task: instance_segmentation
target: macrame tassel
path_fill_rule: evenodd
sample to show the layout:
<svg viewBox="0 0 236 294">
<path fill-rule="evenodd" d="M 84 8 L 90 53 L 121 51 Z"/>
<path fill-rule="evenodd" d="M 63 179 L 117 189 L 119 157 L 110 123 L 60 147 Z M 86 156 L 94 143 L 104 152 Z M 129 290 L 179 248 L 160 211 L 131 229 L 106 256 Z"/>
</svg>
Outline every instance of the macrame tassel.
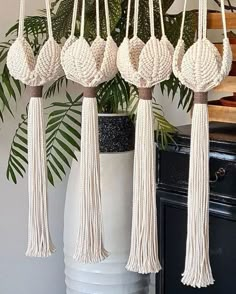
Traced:
<svg viewBox="0 0 236 294">
<path fill-rule="evenodd" d="M 192 120 L 191 146 L 190 159 L 189 183 L 188 196 L 188 225 L 186 251 L 185 270 L 183 274 L 182 283 L 189 286 L 201 288 L 214 284 L 210 263 L 209 252 L 209 125 L 207 99 L 207 93 L 195 93 L 195 102 Z"/>
<path fill-rule="evenodd" d="M 86 92 L 83 93 L 85 97 L 83 101 L 82 116 L 81 145 L 80 170 L 80 181 L 79 210 L 79 224 L 78 235 L 74 257 L 75 260 L 81 263 L 98 263 L 108 257 L 108 252 L 104 249 L 102 237 L 102 219 L 101 200 L 100 177 L 99 143 L 98 134 L 98 115 L 96 95 L 96 88 L 86 88 Z"/>
<path fill-rule="evenodd" d="M 161 268 L 158 256 L 157 219 L 156 201 L 155 166 L 154 128 L 154 121 L 152 107 L 152 96 L 151 89 L 140 89 L 140 99 L 137 111 L 136 130 L 135 155 L 134 160 L 133 205 L 132 231 L 131 240 L 131 247 L 129 259 L 126 268 L 130 271 L 137 272 L 142 274 L 155 273 L 159 272 Z"/>
<path fill-rule="evenodd" d="M 32 90 L 28 113 L 28 161 L 29 209 L 28 238 L 28 246 L 26 255 L 32 257 L 48 257 L 56 250 L 52 243 L 49 231 L 48 218 L 47 188 L 47 173 L 45 141 L 44 128 L 44 122 L 42 100 L 42 87 L 31 87 Z"/>
</svg>

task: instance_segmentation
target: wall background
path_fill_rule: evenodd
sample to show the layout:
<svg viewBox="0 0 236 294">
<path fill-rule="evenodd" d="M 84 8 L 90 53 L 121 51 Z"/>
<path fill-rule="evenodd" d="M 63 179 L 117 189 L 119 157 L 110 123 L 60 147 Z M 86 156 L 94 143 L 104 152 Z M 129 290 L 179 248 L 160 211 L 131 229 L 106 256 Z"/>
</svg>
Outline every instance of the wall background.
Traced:
<svg viewBox="0 0 236 294">
<path fill-rule="evenodd" d="M 11 116 L 5 116 L 5 124 L 0 126 L 0 240 L 0 294 L 65 294 L 63 252 L 63 213 L 67 178 L 55 188 L 50 187 L 49 196 L 50 221 L 52 236 L 57 248 L 57 253 L 48 259 L 44 260 L 29 259 L 24 256 L 27 240 L 27 215 L 28 211 L 27 182 L 26 178 L 19 181 L 17 186 L 7 181 L 5 174 L 11 141 L 18 123 L 19 116 L 25 109 L 28 97 L 22 97 L 22 102 L 16 106 L 17 114 L 14 120 Z M 5 33 L 9 27 L 18 17 L 18 12 L 19 0 L 0 0 L 1 7 L 0 14 L 0 40 L 2 41 Z M 189 115 L 176 107 L 178 98 L 172 104 L 170 99 L 164 96 L 163 97 L 157 89 L 156 94 L 157 99 L 162 105 L 167 118 L 176 126 L 190 122 Z M 33 1 L 28 1 L 27 10 L 27 14 L 32 14 L 38 9 L 44 7 L 44 0 L 35 0 Z M 181 11 L 183 4 L 183 0 L 176 0 L 171 10 L 172 13 Z M 193 8 L 197 6 L 197 0 L 188 2 Z"/>
</svg>

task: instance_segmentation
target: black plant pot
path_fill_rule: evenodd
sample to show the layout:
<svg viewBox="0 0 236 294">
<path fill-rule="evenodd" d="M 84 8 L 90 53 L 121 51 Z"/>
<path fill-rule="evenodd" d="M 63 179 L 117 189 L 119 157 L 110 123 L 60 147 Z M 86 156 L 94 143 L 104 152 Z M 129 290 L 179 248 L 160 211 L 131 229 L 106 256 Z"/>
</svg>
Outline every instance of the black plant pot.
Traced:
<svg viewBox="0 0 236 294">
<path fill-rule="evenodd" d="M 100 151 L 101 153 L 120 152 L 124 152 L 134 150 L 135 132 L 135 128 L 133 122 L 127 114 L 99 114 L 99 139 Z"/>
</svg>

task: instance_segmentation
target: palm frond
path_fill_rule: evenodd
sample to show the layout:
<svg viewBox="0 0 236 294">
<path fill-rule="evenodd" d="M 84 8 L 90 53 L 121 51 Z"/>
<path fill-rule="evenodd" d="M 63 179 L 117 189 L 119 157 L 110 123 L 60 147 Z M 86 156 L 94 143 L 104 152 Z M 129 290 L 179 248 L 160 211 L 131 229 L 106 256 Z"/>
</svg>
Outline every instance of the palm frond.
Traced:
<svg viewBox="0 0 236 294">
<path fill-rule="evenodd" d="M 27 146 L 27 115 L 22 115 L 20 124 L 19 124 L 12 141 L 8 162 L 6 174 L 8 180 L 12 180 L 16 185 L 17 180 L 18 176 L 23 177 L 26 171 L 26 167 L 28 163 L 27 158 L 28 151 Z"/>
<path fill-rule="evenodd" d="M 47 138 L 46 143 L 47 156 L 48 168 L 48 179 L 53 186 L 55 182 L 55 177 L 61 180 L 66 173 L 65 168 L 66 166 L 70 168 L 70 159 L 73 158 L 77 161 L 74 151 L 76 150 L 80 150 L 80 129 L 81 125 L 80 123 L 81 109 L 82 101 L 81 103 L 82 94 L 73 100 L 68 92 L 66 95 L 67 101 L 62 103 L 60 102 L 56 102 L 52 103 L 48 109 L 53 110 L 49 115 L 46 131 Z"/>
</svg>

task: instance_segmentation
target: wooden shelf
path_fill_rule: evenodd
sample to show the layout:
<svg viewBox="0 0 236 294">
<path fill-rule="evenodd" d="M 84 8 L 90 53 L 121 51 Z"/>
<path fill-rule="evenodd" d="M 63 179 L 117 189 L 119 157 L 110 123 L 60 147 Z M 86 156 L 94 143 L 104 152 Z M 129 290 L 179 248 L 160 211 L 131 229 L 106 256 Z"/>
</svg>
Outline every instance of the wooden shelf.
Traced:
<svg viewBox="0 0 236 294">
<path fill-rule="evenodd" d="M 208 14 L 208 29 L 222 29 L 222 18 L 221 13 L 213 12 L 209 13 Z M 236 29 L 236 14 L 234 13 L 226 13 L 226 18 L 227 28 L 230 29 Z"/>
<path fill-rule="evenodd" d="M 215 92 L 232 92 L 236 93 L 236 77 L 232 76 L 229 76 L 225 78 L 221 84 L 214 89 Z"/>
<path fill-rule="evenodd" d="M 233 61 L 236 61 L 236 44 L 232 44 L 231 46 L 233 55 Z M 223 53 L 223 44 L 217 43 L 215 44 L 214 44 L 219 51 L 222 56 Z"/>
<path fill-rule="evenodd" d="M 209 121 L 221 122 L 230 123 L 236 123 L 236 108 L 234 107 L 229 107 L 218 105 L 213 105 L 209 104 L 208 107 L 209 117 Z"/>
</svg>

